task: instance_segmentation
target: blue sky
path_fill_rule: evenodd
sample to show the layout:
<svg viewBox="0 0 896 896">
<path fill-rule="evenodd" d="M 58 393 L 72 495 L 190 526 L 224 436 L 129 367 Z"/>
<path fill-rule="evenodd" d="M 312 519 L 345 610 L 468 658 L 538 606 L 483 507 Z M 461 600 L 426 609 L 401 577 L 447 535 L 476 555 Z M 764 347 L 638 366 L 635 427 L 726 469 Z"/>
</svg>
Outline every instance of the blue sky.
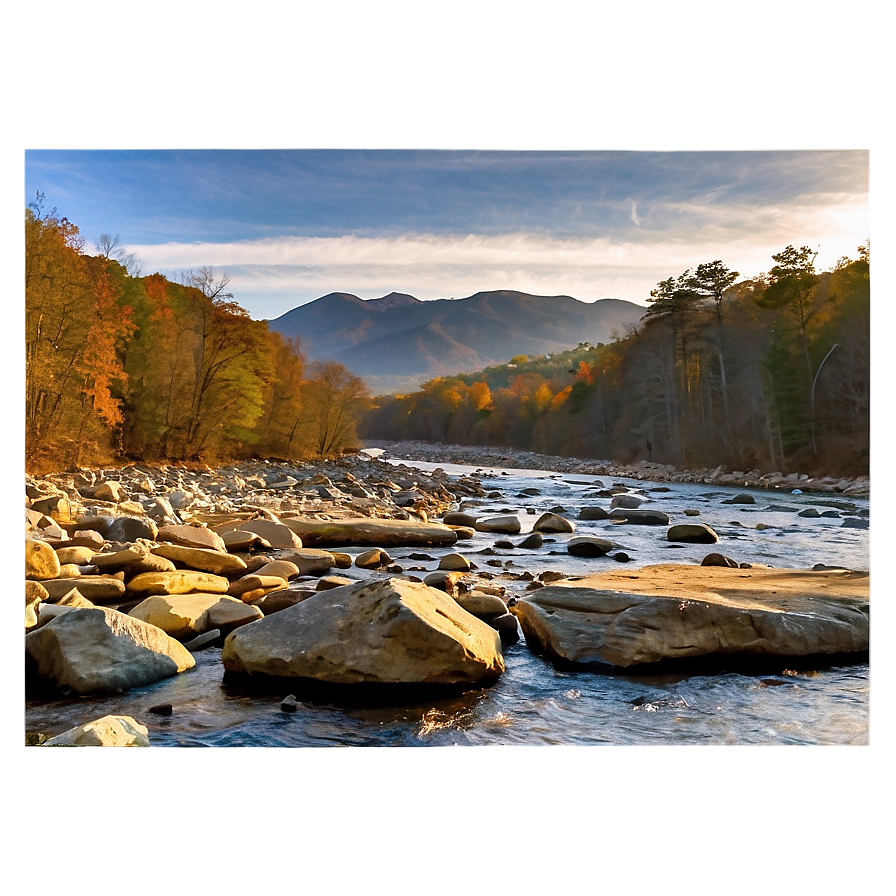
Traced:
<svg viewBox="0 0 896 896">
<path fill-rule="evenodd" d="M 546 295 L 568 294 L 587 302 L 610 296 L 643 303 L 657 281 L 718 257 L 747 277 L 769 269 L 771 254 L 791 244 L 817 247 L 823 268 L 854 251 L 868 236 L 868 153 L 864 151 L 721 151 L 639 152 L 415 150 L 26 150 L 25 202 L 42 190 L 46 204 L 78 225 L 90 248 L 102 233 L 114 234 L 139 260 L 143 274 L 159 271 L 169 276 L 208 265 L 228 277 L 236 298 L 255 318 L 272 318 L 331 291 L 345 291 L 370 299 L 397 290 L 425 299 L 468 296 L 479 290 L 514 289 Z"/>
</svg>

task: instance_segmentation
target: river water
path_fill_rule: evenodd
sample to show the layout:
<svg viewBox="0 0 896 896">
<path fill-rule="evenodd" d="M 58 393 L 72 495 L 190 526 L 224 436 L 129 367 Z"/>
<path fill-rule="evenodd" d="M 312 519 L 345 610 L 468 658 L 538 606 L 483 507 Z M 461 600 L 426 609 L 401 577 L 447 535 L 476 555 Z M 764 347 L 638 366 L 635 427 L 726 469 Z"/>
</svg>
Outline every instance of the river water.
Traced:
<svg viewBox="0 0 896 896">
<path fill-rule="evenodd" d="M 109 713 L 131 715 L 148 728 L 152 746 L 265 747 L 511 745 L 711 745 L 864 744 L 869 742 L 869 665 L 860 664 L 811 669 L 788 669 L 785 663 L 757 676 L 724 671 L 712 674 L 621 675 L 559 669 L 529 651 L 523 639 L 504 649 L 506 671 L 494 686 L 457 696 L 373 706 L 302 698 L 295 713 L 280 710 L 285 693 L 263 693 L 224 681 L 218 647 L 196 652 L 197 668 L 156 684 L 117 696 L 63 700 L 31 697 L 26 701 L 26 731 L 52 735 Z M 663 484 L 616 478 L 488 468 L 478 473 L 490 497 L 467 502 L 460 508 L 484 517 L 491 512 L 514 512 L 521 520 L 521 535 L 479 534 L 454 546 L 510 592 L 525 595 L 526 575 L 551 570 L 574 576 L 617 567 L 614 558 L 576 559 L 564 552 L 565 535 L 549 536 L 541 549 L 495 548 L 495 541 L 520 542 L 542 511 L 562 508 L 576 523 L 576 534 L 594 534 L 614 541 L 613 555 L 626 554 L 632 567 L 668 562 L 697 563 L 712 549 L 742 562 L 806 569 L 818 564 L 869 570 L 869 528 L 844 526 L 844 519 L 868 520 L 868 499 L 827 495 L 786 493 L 688 484 Z M 576 521 L 581 506 L 610 506 L 597 492 L 618 484 L 644 499 L 641 508 L 663 510 L 674 522 L 699 521 L 710 525 L 720 537 L 718 546 L 670 544 L 665 538 L 666 527 Z M 406 572 L 421 576 L 434 569 L 445 549 L 395 549 L 389 553 Z M 440 467 L 452 476 L 473 473 L 474 467 L 418 463 L 420 469 Z M 724 503 L 739 494 L 752 494 L 755 504 Z M 164 716 L 149 711 L 160 704 L 172 704 L 172 714 Z M 354 568 L 340 572 L 359 579 L 371 575 Z M 827 516 L 799 516 L 809 507 Z"/>
</svg>

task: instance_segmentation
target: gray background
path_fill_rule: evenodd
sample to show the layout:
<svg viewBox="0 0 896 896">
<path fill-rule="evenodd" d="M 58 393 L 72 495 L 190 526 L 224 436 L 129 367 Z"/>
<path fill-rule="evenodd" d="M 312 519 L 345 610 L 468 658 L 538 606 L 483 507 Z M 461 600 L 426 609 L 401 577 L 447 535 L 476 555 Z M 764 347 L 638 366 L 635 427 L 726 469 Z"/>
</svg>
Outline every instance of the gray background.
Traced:
<svg viewBox="0 0 896 896">
<path fill-rule="evenodd" d="M 2 892 L 122 894 L 413 893 L 894 893 L 893 743 L 893 60 L 894 8 L 890 0 L 857 2 L 389 3 L 52 2 L 4 0 L 2 10 L 2 467 L 3 573 Z M 22 255 L 23 151 L 30 146 L 349 146 L 644 149 L 869 147 L 871 164 L 874 350 L 872 747 L 866 748 L 720 748 L 369 750 L 27 751 L 22 747 L 21 684 Z"/>
</svg>

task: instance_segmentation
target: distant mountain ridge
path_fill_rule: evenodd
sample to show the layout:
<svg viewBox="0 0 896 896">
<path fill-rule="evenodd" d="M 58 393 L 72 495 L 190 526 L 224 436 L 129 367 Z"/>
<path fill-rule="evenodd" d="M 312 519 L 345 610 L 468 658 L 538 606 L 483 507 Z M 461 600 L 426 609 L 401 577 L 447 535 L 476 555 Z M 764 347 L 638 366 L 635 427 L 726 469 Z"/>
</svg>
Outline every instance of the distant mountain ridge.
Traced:
<svg viewBox="0 0 896 896">
<path fill-rule="evenodd" d="M 542 355 L 576 346 L 582 342 L 608 342 L 641 319 L 647 309 L 629 301 L 607 298 L 588 304 L 569 296 L 539 296 L 508 290 L 479 292 L 467 298 L 423 301 L 401 292 L 368 301 L 347 293 L 331 293 L 267 322 L 270 329 L 288 337 L 298 336 L 303 354 L 310 360 L 336 360 L 365 380 L 372 392 L 381 394 L 413 388 L 434 377 L 470 372 L 506 362 L 516 355 Z"/>
</svg>

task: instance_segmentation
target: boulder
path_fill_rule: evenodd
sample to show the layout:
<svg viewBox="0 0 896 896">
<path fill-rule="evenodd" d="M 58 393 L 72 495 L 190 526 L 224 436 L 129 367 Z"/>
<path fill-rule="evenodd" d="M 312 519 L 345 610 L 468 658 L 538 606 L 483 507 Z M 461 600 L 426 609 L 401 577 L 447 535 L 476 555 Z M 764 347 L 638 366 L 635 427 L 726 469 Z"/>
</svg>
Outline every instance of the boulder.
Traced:
<svg viewBox="0 0 896 896">
<path fill-rule="evenodd" d="M 469 572 L 471 568 L 470 562 L 467 558 L 456 552 L 452 552 L 442 557 L 439 561 L 437 569 L 444 570 L 464 572 Z"/>
<path fill-rule="evenodd" d="M 47 591 L 38 581 L 30 580 L 26 580 L 25 585 L 25 629 L 28 630 L 37 626 L 39 619 L 39 609 L 42 601 L 46 600 L 49 596 Z"/>
<path fill-rule="evenodd" d="M 458 595 L 454 599 L 465 611 L 479 618 L 490 619 L 506 614 L 507 606 L 500 597 L 478 591 L 473 591 Z"/>
<path fill-rule="evenodd" d="M 763 568 L 743 569 L 666 564 L 624 573 L 611 573 L 565 580 L 519 599 L 512 609 L 519 620 L 528 646 L 557 662 L 629 669 L 645 665 L 697 660 L 792 658 L 830 654 L 866 654 L 869 647 L 869 574 L 840 570 L 805 571 Z"/>
<path fill-rule="evenodd" d="M 92 564 L 100 574 L 123 572 L 127 575 L 135 575 L 145 572 L 162 572 L 175 570 L 174 563 L 162 557 L 153 555 L 145 544 L 136 544 L 120 550 L 93 554 Z"/>
<path fill-rule="evenodd" d="M 93 548 L 79 545 L 75 546 L 65 545 L 60 545 L 55 547 L 60 564 L 89 565 L 96 552 Z"/>
<path fill-rule="evenodd" d="M 678 524 L 670 527 L 667 533 L 667 540 L 673 542 L 707 544 L 716 543 L 719 539 L 717 534 L 707 525 L 699 523 L 689 523 L 685 524 Z"/>
<path fill-rule="evenodd" d="M 610 519 L 610 513 L 602 507 L 596 506 L 586 506 L 581 508 L 577 518 L 583 521 L 606 520 Z"/>
<path fill-rule="evenodd" d="M 272 546 L 258 534 L 239 530 L 232 530 L 220 534 L 223 540 L 227 551 L 236 552 L 246 552 L 253 549 L 266 550 L 273 550 Z"/>
<path fill-rule="evenodd" d="M 33 539 L 25 538 L 25 579 L 42 580 L 54 579 L 60 575 L 60 562 L 57 554 L 49 543 Z"/>
<path fill-rule="evenodd" d="M 339 559 L 334 553 L 319 549 L 301 548 L 303 549 L 280 553 L 278 559 L 293 564 L 298 570 L 297 575 L 313 575 L 318 576 L 327 574 L 334 567 L 338 567 Z M 348 566 L 351 566 L 351 558 L 344 554 L 348 559 Z"/>
<path fill-rule="evenodd" d="M 582 535 L 569 539 L 566 545 L 567 551 L 571 556 L 586 557 L 596 557 L 605 555 L 614 547 L 611 541 L 594 536 Z"/>
<path fill-rule="evenodd" d="M 281 558 L 272 560 L 253 570 L 252 573 L 258 576 L 273 576 L 281 578 L 287 581 L 298 576 L 300 573 L 299 567 L 294 563 L 286 559 Z"/>
<path fill-rule="evenodd" d="M 619 508 L 635 509 L 639 507 L 643 501 L 640 497 L 633 495 L 623 494 L 613 496 L 610 505 L 611 509 Z"/>
<path fill-rule="evenodd" d="M 370 570 L 374 570 L 382 568 L 394 562 L 387 552 L 379 548 L 373 548 L 358 555 L 354 560 L 354 564 L 357 568 Z"/>
<path fill-rule="evenodd" d="M 565 533 L 571 533 L 576 529 L 573 523 L 557 513 L 548 512 L 543 514 L 537 519 L 533 525 L 533 532 Z"/>
<path fill-rule="evenodd" d="M 182 641 L 214 629 L 226 633 L 240 626 L 262 618 L 264 614 L 258 607 L 249 605 L 236 598 L 219 594 L 203 593 L 172 595 L 158 595 L 147 598 L 129 611 L 128 615 L 160 628 L 169 635 Z"/>
<path fill-rule="evenodd" d="M 92 497 L 98 500 L 107 501 L 118 503 L 127 497 L 121 482 L 110 480 L 99 484 L 94 490 Z"/>
<path fill-rule="evenodd" d="M 187 547 L 202 548 L 226 552 L 226 546 L 220 535 L 204 527 L 185 525 L 165 525 L 158 530 L 157 541 L 171 543 Z"/>
<path fill-rule="evenodd" d="M 246 599 L 256 599 L 262 596 L 265 592 L 284 589 L 288 584 L 286 579 L 279 576 L 251 574 L 240 578 L 229 584 L 226 590 L 230 596 Z M 251 598 L 246 597 L 253 592 L 261 592 Z"/>
<path fill-rule="evenodd" d="M 80 695 L 116 693 L 151 684 L 193 667 L 195 662 L 191 654 L 177 641 L 158 628 L 114 610 L 98 607 L 72 609 L 26 635 L 26 656 L 38 675 Z"/>
<path fill-rule="evenodd" d="M 64 732 L 44 742 L 43 746 L 53 746 L 146 747 L 150 746 L 147 728 L 129 716 L 108 715 Z"/>
<path fill-rule="evenodd" d="M 731 558 L 719 553 L 709 553 L 701 560 L 701 566 L 716 566 L 732 568 L 739 568 L 739 563 Z"/>
<path fill-rule="evenodd" d="M 518 547 L 531 550 L 542 548 L 544 540 L 541 534 L 537 532 L 532 532 L 519 543 Z"/>
<path fill-rule="evenodd" d="M 132 516 L 119 516 L 112 518 L 104 518 L 105 524 L 101 531 L 107 540 L 126 543 L 134 542 L 138 539 L 156 540 L 158 534 L 158 527 L 152 519 L 140 518 Z"/>
<path fill-rule="evenodd" d="M 125 584 L 121 579 L 112 576 L 96 575 L 83 575 L 81 576 L 42 581 L 49 595 L 48 602 L 55 603 L 62 599 L 72 591 L 76 590 L 85 598 L 95 604 L 102 604 L 115 603 L 125 599 Z"/>
<path fill-rule="evenodd" d="M 303 541 L 291 528 L 281 523 L 264 519 L 259 519 L 248 521 L 242 521 L 237 523 L 227 524 L 216 529 L 218 533 L 236 530 L 253 534 L 259 536 L 274 549 L 297 549 L 303 547 Z"/>
<path fill-rule="evenodd" d="M 188 570 L 177 570 L 170 572 L 159 572 L 141 573 L 126 583 L 128 592 L 139 594 L 185 594 L 191 592 L 227 593 L 230 583 L 228 579 L 208 573 Z"/>
<path fill-rule="evenodd" d="M 477 517 L 471 514 L 458 511 L 446 513 L 442 521 L 447 526 L 455 526 L 467 528 L 475 528 Z"/>
<path fill-rule="evenodd" d="M 721 502 L 723 504 L 734 505 L 732 504 L 751 505 L 756 503 L 755 498 L 751 495 L 746 493 L 742 493 L 734 496 Z"/>
<path fill-rule="evenodd" d="M 169 561 L 175 566 L 186 567 L 195 571 L 201 571 L 223 576 L 240 573 L 246 570 L 247 566 L 244 560 L 236 556 L 216 550 L 201 548 L 193 548 L 169 543 L 159 545 L 152 548 L 152 554 Z"/>
<path fill-rule="evenodd" d="M 295 532 L 306 547 L 333 547 L 344 546 L 373 547 L 418 546 L 447 546 L 456 543 L 457 535 L 450 527 L 437 523 L 425 523 L 411 519 L 403 520 L 367 518 L 362 517 L 323 521 L 311 519 L 283 518 L 281 522 Z"/>
<path fill-rule="evenodd" d="M 287 588 L 268 592 L 261 597 L 252 601 L 249 605 L 257 608 L 266 616 L 287 608 L 306 599 L 314 594 L 316 590 L 308 589 L 297 589 Z"/>
<path fill-rule="evenodd" d="M 519 519 L 516 515 L 510 514 L 498 515 L 500 516 L 481 518 L 476 519 L 475 528 L 477 532 L 493 532 L 513 534 L 518 534 L 521 530 L 521 524 Z"/>
<path fill-rule="evenodd" d="M 619 520 L 629 524 L 648 525 L 668 525 L 670 520 L 668 515 L 658 510 L 644 509 L 632 509 L 619 507 L 614 509 L 610 512 L 610 520 Z"/>
<path fill-rule="evenodd" d="M 476 686 L 494 683 L 504 670 L 500 638 L 496 631 L 461 608 L 448 595 L 419 583 L 393 578 L 320 592 L 296 605 L 229 634 L 221 654 L 226 672 L 255 676 L 292 677 L 331 684 L 420 685 Z"/>
</svg>

